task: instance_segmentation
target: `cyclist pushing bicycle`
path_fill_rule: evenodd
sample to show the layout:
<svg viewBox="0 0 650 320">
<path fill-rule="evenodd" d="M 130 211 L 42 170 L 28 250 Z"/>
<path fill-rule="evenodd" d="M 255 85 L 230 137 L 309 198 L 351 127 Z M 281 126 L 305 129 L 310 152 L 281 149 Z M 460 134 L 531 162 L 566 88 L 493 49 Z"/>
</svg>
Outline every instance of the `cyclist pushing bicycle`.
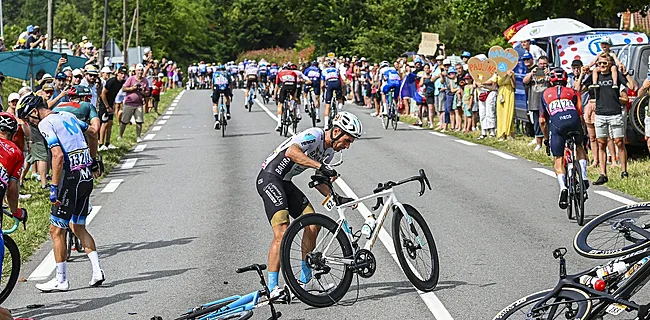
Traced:
<svg viewBox="0 0 650 320">
<path fill-rule="evenodd" d="M 296 218 L 304 214 L 311 214 L 315 212 L 308 199 L 298 187 L 291 182 L 292 178 L 309 168 L 315 169 L 333 181 L 337 176 L 337 172 L 325 164 L 332 159 L 334 153 L 348 148 L 357 139 L 361 137 L 362 131 L 362 124 L 354 114 L 347 112 L 340 112 L 333 120 L 333 125 L 331 129 L 311 128 L 299 133 L 283 142 L 275 150 L 264 162 L 256 182 L 257 191 L 262 198 L 267 216 L 273 229 L 274 236 L 269 250 L 268 261 L 268 286 L 271 291 L 271 297 L 277 296 L 282 292 L 282 288 L 278 286 L 278 275 L 280 268 L 280 246 L 283 236 L 289 225 L 289 217 Z M 315 248 L 315 239 L 319 230 L 312 228 L 305 232 L 312 234 L 304 236 L 307 240 L 303 242 L 303 255 Z M 301 279 L 304 286 L 314 285 L 315 281 L 310 281 L 311 271 L 303 260 Z M 326 187 L 321 185 L 316 187 L 324 196 L 329 196 L 330 190 Z M 348 198 L 340 197 L 337 203 L 344 203 L 354 200 Z M 317 290 L 322 288 L 313 287 L 304 290 Z M 367 223 L 374 226 L 373 220 Z M 373 218 L 367 216 L 366 221 Z"/>
<path fill-rule="evenodd" d="M 584 140 L 584 136 L 582 110 L 582 105 L 580 93 L 571 88 L 566 87 L 567 81 L 567 73 L 561 68 L 557 68 L 550 72 L 550 80 L 552 87 L 548 88 L 544 91 L 541 99 L 542 107 L 539 120 L 542 129 L 544 133 L 545 143 L 549 146 L 554 159 L 554 168 L 560 188 L 559 205 L 560 209 L 565 209 L 569 206 L 568 199 L 568 189 L 566 185 L 565 178 L 566 174 L 563 161 L 566 140 L 568 139 L 570 134 L 574 136 L 576 147 L 576 157 L 580 165 L 582 177 L 584 181 L 584 191 L 589 187 L 589 183 L 587 179 L 587 157 L 583 146 Z"/>
</svg>

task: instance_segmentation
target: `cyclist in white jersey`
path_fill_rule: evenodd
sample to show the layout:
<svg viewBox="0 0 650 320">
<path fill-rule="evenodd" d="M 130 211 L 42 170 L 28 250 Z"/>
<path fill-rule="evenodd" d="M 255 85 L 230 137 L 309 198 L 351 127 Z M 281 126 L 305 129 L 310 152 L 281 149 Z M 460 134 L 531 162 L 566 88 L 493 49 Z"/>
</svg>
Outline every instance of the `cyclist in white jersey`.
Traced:
<svg viewBox="0 0 650 320">
<path fill-rule="evenodd" d="M 257 178 L 256 188 L 263 201 L 267 217 L 272 227 L 274 236 L 269 250 L 268 261 L 268 284 L 273 296 L 277 296 L 282 289 L 278 286 L 278 274 L 280 267 L 280 244 L 284 233 L 289 225 L 290 217 L 296 218 L 303 214 L 314 213 L 314 209 L 302 191 L 290 181 L 293 177 L 310 168 L 316 169 L 322 174 L 334 180 L 337 176 L 336 171 L 325 164 L 332 159 L 334 153 L 350 147 L 354 140 L 360 138 L 363 130 L 359 119 L 354 115 L 348 112 L 340 112 L 334 120 L 332 130 L 325 130 L 318 128 L 311 128 L 299 133 L 280 144 L 264 162 Z M 303 284 L 310 285 L 311 272 L 303 262 Z M 325 196 L 329 195 L 329 190 L 321 186 L 315 187 Z M 349 202 L 353 199 L 341 198 L 341 203 Z M 307 244 L 305 249 L 310 251 L 309 247 L 315 244 Z M 313 233 L 318 231 L 310 229 Z"/>
<path fill-rule="evenodd" d="M 16 112 L 18 116 L 34 126 L 38 127 L 52 153 L 52 179 L 49 198 L 52 204 L 50 219 L 50 233 L 52 240 L 56 265 L 56 277 L 46 283 L 35 285 L 40 290 L 46 292 L 69 290 L 66 261 L 67 256 L 66 247 L 66 231 L 68 226 L 80 240 L 89 258 L 93 270 L 90 285 L 94 287 L 101 285 L 105 281 L 105 276 L 99 262 L 94 239 L 85 228 L 86 218 L 90 212 L 89 203 L 90 195 L 93 189 L 93 176 L 97 177 L 101 174 L 99 163 L 96 159 L 97 155 L 97 133 L 94 128 L 79 120 L 73 114 L 66 112 L 54 112 L 47 108 L 47 104 L 42 97 L 31 94 L 20 99 Z M 84 135 L 84 131 L 88 138 L 88 144 Z"/>
<path fill-rule="evenodd" d="M 242 61 L 238 63 L 237 67 L 239 75 L 239 81 L 244 81 L 244 76 L 245 66 L 243 61 Z"/>
<path fill-rule="evenodd" d="M 202 61 L 198 64 L 199 78 L 199 82 L 200 86 L 204 86 L 202 85 L 206 82 L 207 68 L 207 64 L 203 61 Z"/>
<path fill-rule="evenodd" d="M 245 87 L 246 91 L 245 96 L 245 108 L 249 108 L 247 103 L 249 96 L 249 92 L 252 86 L 253 99 L 255 99 L 255 93 L 257 89 L 258 75 L 258 69 L 257 65 L 254 60 L 245 68 L 246 85 Z"/>
</svg>

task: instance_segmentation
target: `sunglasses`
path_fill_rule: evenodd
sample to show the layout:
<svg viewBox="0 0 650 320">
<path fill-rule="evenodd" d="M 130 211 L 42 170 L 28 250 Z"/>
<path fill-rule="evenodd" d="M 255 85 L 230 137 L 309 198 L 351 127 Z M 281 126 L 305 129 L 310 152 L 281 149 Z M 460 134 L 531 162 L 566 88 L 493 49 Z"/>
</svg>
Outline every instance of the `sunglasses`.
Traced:
<svg viewBox="0 0 650 320">
<path fill-rule="evenodd" d="M 93 74 L 88 74 L 90 77 L 95 78 L 99 75 Z"/>
<path fill-rule="evenodd" d="M 605 66 L 609 65 L 609 62 L 598 62 L 598 65 L 601 66 Z"/>
<path fill-rule="evenodd" d="M 78 76 L 74 76 L 74 78 L 81 79 L 83 79 L 83 76 L 81 75 L 76 75 Z"/>
</svg>

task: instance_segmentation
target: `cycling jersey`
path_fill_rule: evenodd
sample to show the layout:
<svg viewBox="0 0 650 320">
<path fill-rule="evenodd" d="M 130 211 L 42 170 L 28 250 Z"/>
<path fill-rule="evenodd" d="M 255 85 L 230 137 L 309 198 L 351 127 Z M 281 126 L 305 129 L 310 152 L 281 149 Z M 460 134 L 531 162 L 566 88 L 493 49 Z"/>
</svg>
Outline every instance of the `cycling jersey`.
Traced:
<svg viewBox="0 0 650 320">
<path fill-rule="evenodd" d="M 548 88 L 544 91 L 541 99 L 542 107 L 540 111 L 540 118 L 546 119 L 548 123 L 549 139 L 551 150 L 554 156 L 558 157 L 564 155 L 564 146 L 568 132 L 576 132 L 580 133 L 575 137 L 577 144 L 582 144 L 584 138 L 582 133 L 583 131 L 581 117 L 582 119 L 582 105 L 580 93 L 571 88 L 560 86 Z"/>
<path fill-rule="evenodd" d="M 326 84 L 327 85 L 338 82 L 339 85 L 343 82 L 338 69 L 334 67 L 329 67 L 324 70 L 323 70 L 321 78 Z"/>
<path fill-rule="evenodd" d="M 393 67 L 386 67 L 381 71 L 383 82 L 391 86 L 396 85 L 397 83 L 398 87 L 401 81 L 399 74 L 395 68 Z"/>
<path fill-rule="evenodd" d="M 257 66 L 251 65 L 249 65 L 245 70 L 245 74 L 248 76 L 257 76 L 258 72 L 258 70 Z"/>
<path fill-rule="evenodd" d="M 79 120 L 71 113 L 62 111 L 53 113 L 44 118 L 39 124 L 38 127 L 46 141 L 49 148 L 60 147 L 64 154 L 64 160 L 63 171 L 77 171 L 88 168 L 92 165 L 92 159 L 83 132 L 88 129 L 88 124 Z"/>
<path fill-rule="evenodd" d="M 231 65 L 229 68 L 231 74 L 237 74 L 238 72 L 238 67 L 235 65 Z"/>
<path fill-rule="evenodd" d="M 261 65 L 263 66 L 259 66 L 258 71 L 260 75 L 267 75 L 268 73 L 268 67 L 265 65 Z"/>
<path fill-rule="evenodd" d="M 0 138 L 0 188 L 2 191 L 2 197 L 4 197 L 4 192 L 8 185 L 10 179 L 19 180 L 23 166 L 24 156 L 21 150 L 12 141 Z"/>
<path fill-rule="evenodd" d="M 198 66 L 190 66 L 189 69 L 190 69 L 190 73 L 194 75 L 198 74 Z"/>
<path fill-rule="evenodd" d="M 282 70 L 278 72 L 276 80 L 276 84 L 281 84 L 284 86 L 294 86 L 296 85 L 298 81 L 298 77 L 296 73 L 291 70 Z"/>
<path fill-rule="evenodd" d="M 245 70 L 245 66 L 243 62 L 240 62 L 237 66 L 239 72 L 243 72 Z"/>
<path fill-rule="evenodd" d="M 224 72 L 222 72 L 218 71 L 213 74 L 212 78 L 212 82 L 216 90 L 218 87 L 218 89 L 223 90 L 230 86 L 230 79 L 228 75 Z"/>
<path fill-rule="evenodd" d="M 320 83 L 321 77 L 321 70 L 317 67 L 313 66 L 309 66 L 311 67 L 306 68 L 303 73 L 312 81 L 312 85 L 316 86 L 315 85 Z"/>
<path fill-rule="evenodd" d="M 269 69 L 269 74 L 272 78 L 276 76 L 277 76 L 277 75 L 279 71 L 279 67 L 277 66 L 271 66 Z"/>
<path fill-rule="evenodd" d="M 295 176 L 309 168 L 292 162 L 286 155 L 286 150 L 293 145 L 297 146 L 310 158 L 316 161 L 328 163 L 332 158 L 335 152 L 332 148 L 324 149 L 325 139 L 325 134 L 323 129 L 314 127 L 301 132 L 293 137 L 289 138 L 279 145 L 270 156 L 266 159 L 262 165 L 262 170 L 280 177 L 285 181 L 289 181 Z"/>
<path fill-rule="evenodd" d="M 201 73 L 205 73 L 207 68 L 207 65 L 205 64 L 200 64 L 198 65 L 198 69 Z"/>
<path fill-rule="evenodd" d="M 71 113 L 75 115 L 77 119 L 87 123 L 90 123 L 91 120 L 99 117 L 96 110 L 91 103 L 83 101 L 77 102 L 72 101 L 68 102 L 61 103 L 56 107 L 51 110 L 57 112 L 62 111 Z"/>
</svg>

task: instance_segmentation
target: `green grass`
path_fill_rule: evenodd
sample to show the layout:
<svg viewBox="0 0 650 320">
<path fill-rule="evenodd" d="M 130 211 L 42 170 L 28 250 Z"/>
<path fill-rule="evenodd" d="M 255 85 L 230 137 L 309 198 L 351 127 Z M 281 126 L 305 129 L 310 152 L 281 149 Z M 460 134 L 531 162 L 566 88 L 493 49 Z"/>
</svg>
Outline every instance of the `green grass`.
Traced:
<svg viewBox="0 0 650 320">
<path fill-rule="evenodd" d="M 642 159 L 632 159 L 628 160 L 628 168 L 629 178 L 621 179 L 620 176 L 621 171 L 619 167 L 608 166 L 607 171 L 609 182 L 605 184 L 606 187 L 620 191 L 645 201 L 650 201 L 650 183 L 648 183 L 648 177 L 650 177 L 650 159 L 646 158 Z M 544 149 L 538 151 L 534 151 L 533 147 L 527 145 L 533 139 L 527 136 L 517 135 L 515 140 L 501 142 L 494 138 L 488 138 L 481 140 L 476 140 L 481 132 L 474 132 L 466 133 L 450 131 L 446 131 L 445 134 L 451 135 L 465 140 L 495 148 L 529 160 L 534 161 L 546 166 L 553 167 L 552 157 L 546 155 Z M 588 168 L 588 175 L 591 181 L 595 181 L 599 175 L 599 168 Z M 400 120 L 405 123 L 412 124 L 418 123 L 416 117 L 400 115 Z"/>
<path fill-rule="evenodd" d="M 30 199 L 20 201 L 19 206 L 27 209 L 29 213 L 29 219 L 26 231 L 21 228 L 11 235 L 18 245 L 21 255 L 21 259 L 24 263 L 49 237 L 49 213 L 51 208 L 48 197 L 49 193 L 49 189 L 45 190 L 40 188 L 40 183 L 33 179 L 25 180 L 21 192 L 33 195 Z M 128 125 L 122 140 L 117 141 L 119 123 L 114 125 L 111 137 L 111 143 L 118 147 L 117 149 L 102 151 L 101 154 L 104 160 L 105 168 L 105 172 L 103 176 L 95 180 L 95 187 L 100 183 L 104 176 L 120 163 L 121 157 L 130 151 L 136 143 L 135 125 Z M 169 90 L 162 96 L 159 105 L 159 110 L 162 114 L 182 89 Z M 143 133 L 147 131 L 157 118 L 156 113 L 149 113 L 145 115 L 145 122 L 143 126 Z M 3 224 L 3 229 L 7 229 L 12 221 L 5 216 Z M 5 263 L 2 269 L 7 270 Z"/>
</svg>

